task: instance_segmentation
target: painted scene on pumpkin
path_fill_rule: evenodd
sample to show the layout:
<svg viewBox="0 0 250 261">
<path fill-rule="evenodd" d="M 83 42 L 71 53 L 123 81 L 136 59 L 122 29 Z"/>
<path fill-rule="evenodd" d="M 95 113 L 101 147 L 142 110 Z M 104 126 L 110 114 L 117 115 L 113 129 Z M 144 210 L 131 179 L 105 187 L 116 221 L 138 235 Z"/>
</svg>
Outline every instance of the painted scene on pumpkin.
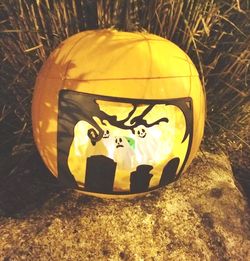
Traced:
<svg viewBox="0 0 250 261">
<path fill-rule="evenodd" d="M 79 93 L 85 100 L 74 99 L 75 92 L 73 95 L 67 95 L 62 99 L 59 117 L 59 124 L 66 118 L 64 113 L 69 114 L 73 105 L 78 113 L 74 120 L 70 123 L 72 125 L 71 138 L 66 141 L 69 143 L 68 148 L 67 167 L 77 183 L 79 189 L 90 192 L 112 194 L 125 194 L 145 192 L 161 186 L 165 185 L 174 181 L 183 168 L 185 163 L 190 146 L 192 137 L 192 122 L 190 122 L 192 111 L 191 100 L 168 101 L 138 100 L 100 97 L 93 95 Z M 60 131 L 58 134 L 60 139 Z"/>
</svg>

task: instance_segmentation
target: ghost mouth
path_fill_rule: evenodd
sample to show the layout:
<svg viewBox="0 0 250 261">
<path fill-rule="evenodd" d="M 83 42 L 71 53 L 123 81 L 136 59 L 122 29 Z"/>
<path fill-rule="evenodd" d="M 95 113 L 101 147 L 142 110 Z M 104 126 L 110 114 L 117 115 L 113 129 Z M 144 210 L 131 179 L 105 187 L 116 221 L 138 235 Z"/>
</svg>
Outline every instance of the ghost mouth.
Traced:
<svg viewBox="0 0 250 261">
<path fill-rule="evenodd" d="M 124 146 L 120 144 L 115 147 L 117 148 L 124 147 Z"/>
</svg>

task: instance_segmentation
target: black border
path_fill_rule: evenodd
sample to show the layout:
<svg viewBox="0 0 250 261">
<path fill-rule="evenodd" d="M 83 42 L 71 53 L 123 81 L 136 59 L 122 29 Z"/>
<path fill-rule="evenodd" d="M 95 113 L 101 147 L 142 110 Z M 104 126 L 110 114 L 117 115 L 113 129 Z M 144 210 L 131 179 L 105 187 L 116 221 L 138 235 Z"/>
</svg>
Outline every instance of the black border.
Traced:
<svg viewBox="0 0 250 261">
<path fill-rule="evenodd" d="M 67 163 L 69 152 L 74 136 L 74 125 L 83 118 L 84 112 L 82 105 L 85 99 L 99 100 L 117 102 L 134 104 L 138 105 L 143 104 L 159 104 L 174 105 L 181 109 L 184 115 L 186 123 L 186 131 L 182 141 L 183 143 L 189 135 L 190 136 L 187 151 L 181 167 L 177 175 L 175 180 L 177 180 L 185 167 L 190 153 L 193 139 L 193 103 L 191 97 L 187 97 L 171 99 L 147 99 L 125 98 L 100 95 L 87 93 L 64 89 L 59 91 L 58 108 L 58 118 L 57 141 L 57 156 L 58 176 L 59 182 L 68 187 L 77 189 L 82 191 L 86 191 L 79 187 L 74 177 L 70 171 Z M 133 195 L 128 191 L 120 192 L 114 191 L 108 195 Z M 156 186 L 148 189 L 151 191 L 162 186 Z M 66 110 L 70 113 L 65 113 Z"/>
</svg>

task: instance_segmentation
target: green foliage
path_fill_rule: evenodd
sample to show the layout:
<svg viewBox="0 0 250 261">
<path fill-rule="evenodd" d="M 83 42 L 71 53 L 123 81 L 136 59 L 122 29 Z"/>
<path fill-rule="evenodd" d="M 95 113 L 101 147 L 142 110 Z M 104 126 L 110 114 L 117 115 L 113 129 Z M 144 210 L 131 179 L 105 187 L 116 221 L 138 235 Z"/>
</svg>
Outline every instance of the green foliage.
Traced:
<svg viewBox="0 0 250 261">
<path fill-rule="evenodd" d="M 111 27 L 127 31 L 147 31 L 169 39 L 176 43 L 192 58 L 198 69 L 207 94 L 207 120 L 205 140 L 208 147 L 223 147 L 224 151 L 230 154 L 234 164 L 243 164 L 246 170 L 250 164 L 249 147 L 250 106 L 249 101 L 249 61 L 250 57 L 249 42 L 249 9 L 250 1 L 202 0 L 149 0 L 53 0 L 1 0 L 0 5 L 0 57 L 1 61 L 0 70 L 0 107 L 1 111 L 0 118 L 0 160 L 1 176 L 13 174 L 18 166 L 16 159 L 21 163 L 33 153 L 34 147 L 32 136 L 30 107 L 35 78 L 42 64 L 51 51 L 64 39 L 78 32 L 85 30 Z M 8 161 L 3 168 L 3 163 L 10 158 L 15 158 L 15 169 L 12 161 Z"/>
</svg>

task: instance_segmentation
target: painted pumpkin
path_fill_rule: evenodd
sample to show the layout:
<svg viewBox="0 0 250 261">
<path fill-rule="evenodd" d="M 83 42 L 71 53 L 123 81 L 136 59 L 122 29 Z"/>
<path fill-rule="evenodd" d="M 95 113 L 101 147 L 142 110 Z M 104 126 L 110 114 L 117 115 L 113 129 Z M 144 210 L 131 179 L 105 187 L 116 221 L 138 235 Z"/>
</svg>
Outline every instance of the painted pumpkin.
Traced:
<svg viewBox="0 0 250 261">
<path fill-rule="evenodd" d="M 37 78 L 33 99 L 32 110 L 33 129 L 35 141 L 39 151 L 46 165 L 57 178 L 65 185 L 95 196 L 118 197 L 140 195 L 175 181 L 188 166 L 197 152 L 203 134 L 205 113 L 205 102 L 204 93 L 195 67 L 188 56 L 172 42 L 152 34 L 120 32 L 113 30 L 85 31 L 75 35 L 63 42 L 50 56 L 43 66 Z"/>
</svg>

